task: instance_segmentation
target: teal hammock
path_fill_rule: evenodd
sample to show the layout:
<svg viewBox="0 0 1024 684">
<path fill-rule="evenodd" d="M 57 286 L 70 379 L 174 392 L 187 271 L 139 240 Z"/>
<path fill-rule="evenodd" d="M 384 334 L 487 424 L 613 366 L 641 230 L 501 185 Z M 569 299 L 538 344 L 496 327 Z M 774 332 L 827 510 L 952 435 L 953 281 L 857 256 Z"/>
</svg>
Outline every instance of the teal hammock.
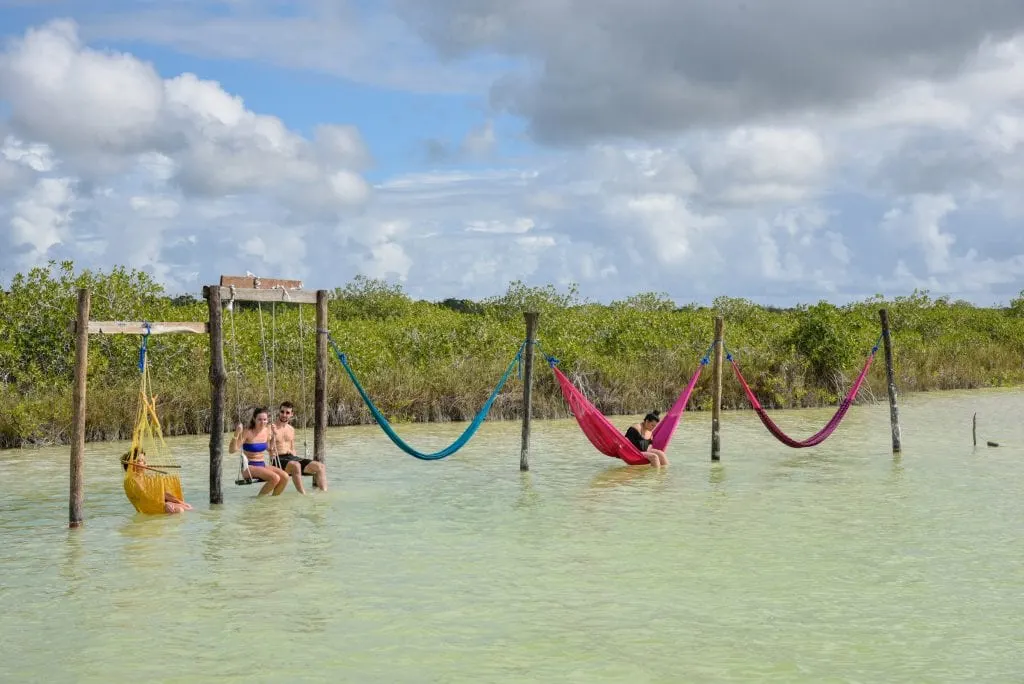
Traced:
<svg viewBox="0 0 1024 684">
<path fill-rule="evenodd" d="M 520 361 L 526 342 L 522 344 L 493 391 L 467 428 L 450 446 L 433 453 L 424 453 L 413 448 L 396 433 L 389 422 L 372 401 L 356 377 L 348 362 L 346 355 L 339 350 L 333 339 L 328 338 L 336 356 L 345 370 L 376 421 L 394 444 L 406 453 L 420 460 L 439 460 L 454 454 L 470 440 L 482 424 L 495 400 L 514 369 Z"/>
</svg>

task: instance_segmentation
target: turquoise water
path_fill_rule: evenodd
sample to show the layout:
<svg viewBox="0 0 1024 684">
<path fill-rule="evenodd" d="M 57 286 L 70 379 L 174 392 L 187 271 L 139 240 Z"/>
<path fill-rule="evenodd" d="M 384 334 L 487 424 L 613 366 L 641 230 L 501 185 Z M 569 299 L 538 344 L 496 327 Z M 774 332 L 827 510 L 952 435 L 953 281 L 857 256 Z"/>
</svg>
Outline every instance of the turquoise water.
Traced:
<svg viewBox="0 0 1024 684">
<path fill-rule="evenodd" d="M 328 440 L 330 492 L 256 499 L 256 488 L 234 486 L 233 460 L 225 461 L 225 505 L 211 510 L 207 502 L 206 438 L 171 440 L 184 469 L 186 496 L 198 509 L 181 517 L 137 516 L 120 491 L 119 444 L 88 444 L 86 527 L 67 531 L 67 449 L 0 451 L 0 610 L 5 628 L 0 645 L 0 680 L 62 682 L 212 681 L 489 682 L 1024 682 L 1024 392 L 998 391 L 913 396 L 902 401 L 905 453 L 897 460 L 890 454 L 887 406 L 855 407 L 834 437 L 816 449 L 793 451 L 776 443 L 750 412 L 724 414 L 722 464 L 709 463 L 709 416 L 688 413 L 671 448 L 669 469 L 626 468 L 592 450 L 571 420 L 535 424 L 530 473 L 519 473 L 519 424 L 490 422 L 464 450 L 445 461 L 426 463 L 404 456 L 374 427 L 331 430 Z M 417 425 L 400 431 L 416 447 L 432 450 L 455 438 L 461 425 Z M 783 428 L 804 437 L 826 421 L 828 410 L 774 413 Z M 999 440 L 1001 448 L 971 447 L 970 422 L 978 411 L 981 439 Z"/>
</svg>

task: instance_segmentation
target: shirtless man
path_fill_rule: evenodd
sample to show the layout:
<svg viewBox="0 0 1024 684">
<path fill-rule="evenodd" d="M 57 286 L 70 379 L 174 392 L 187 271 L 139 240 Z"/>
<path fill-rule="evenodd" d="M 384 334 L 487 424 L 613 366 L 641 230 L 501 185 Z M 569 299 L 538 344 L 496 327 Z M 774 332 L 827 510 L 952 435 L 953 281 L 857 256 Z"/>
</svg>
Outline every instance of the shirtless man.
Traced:
<svg viewBox="0 0 1024 684">
<path fill-rule="evenodd" d="M 302 474 L 313 475 L 313 485 L 326 492 L 327 488 L 326 468 L 324 463 L 295 456 L 295 432 L 290 422 L 294 415 L 294 408 L 291 402 L 287 401 L 281 403 L 278 416 L 274 424 L 274 452 L 279 460 L 280 465 L 291 477 L 299 494 L 305 494 Z"/>
</svg>

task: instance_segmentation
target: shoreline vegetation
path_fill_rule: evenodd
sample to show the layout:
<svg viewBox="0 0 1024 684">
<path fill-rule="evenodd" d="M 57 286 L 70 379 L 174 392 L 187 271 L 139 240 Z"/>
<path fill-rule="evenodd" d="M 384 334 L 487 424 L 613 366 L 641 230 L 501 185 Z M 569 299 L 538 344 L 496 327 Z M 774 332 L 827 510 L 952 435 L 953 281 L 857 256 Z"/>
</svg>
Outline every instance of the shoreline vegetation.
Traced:
<svg viewBox="0 0 1024 684">
<path fill-rule="evenodd" d="M 878 309 L 889 309 L 899 393 L 1024 385 L 1024 291 L 1006 307 L 983 307 L 917 292 L 894 300 L 877 296 L 843 306 L 823 302 L 783 309 L 720 296 L 709 306 L 677 304 L 661 293 L 644 293 L 605 305 L 581 299 L 576 288 L 532 287 L 513 281 L 502 296 L 482 300 L 448 299 L 438 302 L 412 300 L 399 286 L 361 276 L 330 292 L 329 330 L 378 407 L 393 423 L 467 421 L 475 415 L 525 337 L 523 310 L 540 311 L 539 337 L 543 351 L 558 358 L 562 369 L 605 414 L 632 415 L 669 407 L 711 344 L 714 316 L 725 317 L 725 342 L 765 409 L 834 406 L 846 391 L 880 334 Z M 197 295 L 170 296 L 146 273 L 119 267 L 106 272 L 76 271 L 73 262 L 54 263 L 16 275 L 0 294 L 0 448 L 66 444 L 70 438 L 74 340 L 68 324 L 75 318 L 77 287 L 92 288 L 92 320 L 207 321 L 206 303 Z M 228 427 L 253 408 L 289 399 L 296 404 L 297 424 L 312 420 L 315 355 L 314 310 L 297 304 L 237 304 L 224 316 Z M 150 337 L 148 362 L 165 435 L 189 435 L 209 432 L 208 338 L 204 335 L 171 334 Z M 139 384 L 137 336 L 92 335 L 89 347 L 87 441 L 130 439 Z M 328 363 L 328 426 L 372 423 L 372 417 L 334 358 Z M 542 356 L 534 364 L 533 416 L 538 419 L 568 418 L 568 410 Z M 520 419 L 522 384 L 514 373 L 491 408 L 489 420 Z M 886 401 L 885 369 L 880 350 L 857 402 Z M 729 367 L 723 368 L 723 410 L 750 408 Z M 690 411 L 711 409 L 710 372 L 704 373 L 691 400 Z"/>
</svg>

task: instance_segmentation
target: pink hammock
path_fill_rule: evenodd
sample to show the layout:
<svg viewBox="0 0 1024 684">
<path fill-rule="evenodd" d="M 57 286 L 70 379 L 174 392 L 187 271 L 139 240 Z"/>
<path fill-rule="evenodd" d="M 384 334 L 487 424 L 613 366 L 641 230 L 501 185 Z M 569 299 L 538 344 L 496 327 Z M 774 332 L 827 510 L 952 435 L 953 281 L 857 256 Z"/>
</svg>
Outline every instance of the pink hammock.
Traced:
<svg viewBox="0 0 1024 684">
<path fill-rule="evenodd" d="M 602 453 L 608 456 L 620 459 L 630 465 L 645 465 L 651 463 L 573 384 L 558 368 L 551 365 L 561 388 L 563 395 L 580 427 L 591 443 Z M 653 431 L 651 447 L 661 450 L 666 449 L 680 420 L 705 364 L 701 363 L 689 382 L 665 416 L 658 424 Z"/>
<path fill-rule="evenodd" d="M 826 425 L 818 432 L 803 440 L 796 440 L 786 435 L 767 414 L 741 373 L 735 360 L 729 354 L 729 360 L 753 408 L 769 432 L 784 444 L 793 448 L 803 448 L 816 446 L 826 440 L 836 429 L 845 416 L 865 380 L 878 348 L 876 344 L 870 353 L 862 370 L 836 412 Z"/>
</svg>

